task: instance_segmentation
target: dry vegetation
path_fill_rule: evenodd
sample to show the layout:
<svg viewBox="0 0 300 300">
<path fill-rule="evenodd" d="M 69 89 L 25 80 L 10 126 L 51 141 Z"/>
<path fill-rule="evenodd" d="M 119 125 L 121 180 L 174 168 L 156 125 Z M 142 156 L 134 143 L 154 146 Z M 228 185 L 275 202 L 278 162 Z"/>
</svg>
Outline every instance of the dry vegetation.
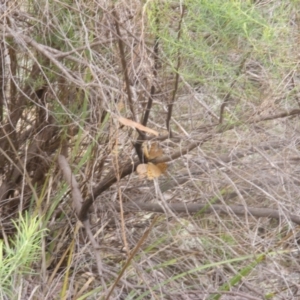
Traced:
<svg viewBox="0 0 300 300">
<path fill-rule="evenodd" d="M 299 75 L 300 10 L 297 1 L 195 1 L 149 1 L 18 0 L 0 2 L 0 122 L 0 258 L 0 291 L 2 299 L 296 299 L 300 297 L 299 272 L 300 179 L 299 124 L 300 104 Z M 153 166 L 168 164 L 167 172 L 153 179 L 137 175 L 136 167 L 145 162 L 143 170 L 152 176 L 158 172 Z M 158 155 L 145 154 L 146 143 L 159 147 Z M 150 130 L 158 132 L 159 136 L 152 135 Z"/>
</svg>

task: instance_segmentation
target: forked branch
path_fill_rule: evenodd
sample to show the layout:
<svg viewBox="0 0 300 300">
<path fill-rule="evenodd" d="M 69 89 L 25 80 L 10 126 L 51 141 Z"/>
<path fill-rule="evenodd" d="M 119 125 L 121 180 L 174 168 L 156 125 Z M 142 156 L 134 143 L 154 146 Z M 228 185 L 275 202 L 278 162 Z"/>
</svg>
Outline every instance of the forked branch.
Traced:
<svg viewBox="0 0 300 300">
<path fill-rule="evenodd" d="M 170 122 L 172 115 L 173 108 L 173 104 L 174 104 L 178 88 L 179 80 L 179 70 L 181 61 L 180 50 L 178 50 L 177 57 L 177 65 L 175 68 L 176 76 L 175 74 L 175 79 L 174 88 L 170 102 L 168 104 L 168 109 L 166 122 L 166 126 L 170 137 L 172 137 L 172 132 L 170 126 Z M 177 41 L 181 40 L 180 39 L 181 33 L 181 27 L 185 10 L 185 6 L 183 5 L 181 9 L 181 14 L 178 27 Z"/>
</svg>

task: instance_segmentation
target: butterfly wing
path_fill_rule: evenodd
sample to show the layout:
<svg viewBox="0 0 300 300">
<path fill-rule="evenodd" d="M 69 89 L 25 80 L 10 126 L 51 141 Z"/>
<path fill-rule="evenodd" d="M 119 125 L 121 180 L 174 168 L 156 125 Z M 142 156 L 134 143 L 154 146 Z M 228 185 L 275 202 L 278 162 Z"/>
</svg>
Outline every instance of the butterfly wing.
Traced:
<svg viewBox="0 0 300 300">
<path fill-rule="evenodd" d="M 154 159 L 159 157 L 163 155 L 163 151 L 162 149 L 157 142 L 153 142 L 155 143 L 152 143 L 150 147 L 148 159 Z"/>
<path fill-rule="evenodd" d="M 147 176 L 149 180 L 153 180 L 154 178 L 158 178 L 162 173 L 160 169 L 155 165 L 151 163 L 148 163 L 147 170 Z"/>
<path fill-rule="evenodd" d="M 138 174 L 140 179 L 142 179 L 146 177 L 147 175 L 148 165 L 146 164 L 139 164 L 136 169 L 136 171 Z"/>
</svg>

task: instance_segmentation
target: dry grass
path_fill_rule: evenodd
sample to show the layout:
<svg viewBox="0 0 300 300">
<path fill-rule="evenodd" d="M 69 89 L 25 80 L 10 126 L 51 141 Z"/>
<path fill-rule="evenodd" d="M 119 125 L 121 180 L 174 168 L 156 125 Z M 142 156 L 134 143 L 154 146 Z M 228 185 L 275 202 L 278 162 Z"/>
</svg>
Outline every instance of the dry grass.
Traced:
<svg viewBox="0 0 300 300">
<path fill-rule="evenodd" d="M 188 1 L 183 8 L 178 2 L 103 1 L 32 1 L 0 4 L 1 18 L 0 67 L 0 172 L 1 252 L 4 266 L 8 266 L 9 249 L 22 253 L 23 249 L 12 240 L 24 235 L 24 231 L 16 231 L 13 221 L 26 211 L 38 222 L 40 229 L 47 229 L 40 238 L 35 240 L 39 255 L 28 266 L 33 273 L 24 272 L 2 281 L 1 294 L 8 299 L 7 288 L 19 299 L 296 299 L 299 295 L 299 182 L 299 154 L 298 121 L 300 110 L 298 64 L 300 13 L 294 1 L 258 1 L 254 3 L 231 1 Z M 158 141 L 165 155 L 154 159 L 153 164 L 168 162 L 168 173 L 154 180 L 140 179 L 135 170 L 138 164 L 147 161 L 142 152 L 142 141 Z M 119 116 L 135 121 L 161 133 L 158 138 L 120 123 Z M 19 261 L 20 269 L 29 262 Z"/>
</svg>

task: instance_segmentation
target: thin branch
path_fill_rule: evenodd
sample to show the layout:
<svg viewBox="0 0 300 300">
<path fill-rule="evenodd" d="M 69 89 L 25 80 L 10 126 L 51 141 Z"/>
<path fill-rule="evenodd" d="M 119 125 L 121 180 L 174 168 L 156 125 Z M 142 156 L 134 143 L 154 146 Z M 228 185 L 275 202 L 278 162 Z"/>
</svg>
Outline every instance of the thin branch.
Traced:
<svg viewBox="0 0 300 300">
<path fill-rule="evenodd" d="M 70 166 L 66 159 L 64 155 L 59 155 L 58 160 L 59 166 L 63 173 L 64 177 L 66 181 L 69 185 L 71 189 L 72 196 L 73 202 L 73 208 L 74 208 L 77 215 L 80 211 L 82 204 L 83 200 L 81 195 L 80 188 L 77 182 L 75 177 L 72 173 Z"/>
<path fill-rule="evenodd" d="M 256 123 L 264 121 L 273 120 L 288 117 L 300 114 L 300 109 L 293 109 L 295 110 L 288 111 L 273 115 L 270 115 L 253 120 L 251 123 Z"/>
<path fill-rule="evenodd" d="M 233 213 L 237 215 L 244 216 L 247 214 L 250 216 L 253 216 L 257 218 L 264 217 L 274 218 L 279 220 L 283 218 L 289 219 L 296 224 L 300 225 L 300 218 L 299 216 L 287 213 L 281 213 L 277 210 L 266 208 L 259 208 L 247 207 L 236 205 L 227 205 L 229 206 L 221 205 L 211 205 L 208 207 L 207 203 L 202 204 L 195 203 L 191 204 L 179 203 L 172 203 L 168 204 L 168 208 L 172 211 L 176 213 L 184 213 L 188 214 L 199 213 L 199 211 L 203 210 L 203 213 L 210 213 L 215 212 L 229 214 Z M 128 211 L 141 211 L 163 213 L 165 212 L 163 207 L 159 204 L 153 203 L 146 203 L 143 201 L 127 204 L 124 208 Z M 116 210 L 119 210 L 118 206 L 116 206 Z"/>
<path fill-rule="evenodd" d="M 148 121 L 153 101 L 153 97 L 155 93 L 155 86 L 154 82 L 153 82 L 151 86 L 150 93 L 147 104 L 144 116 L 142 122 L 142 126 L 146 126 Z M 142 149 L 142 144 L 145 139 L 146 139 L 146 135 L 143 132 L 139 131 L 139 135 L 137 140 L 134 144 L 135 149 L 141 163 L 145 162 L 144 161 L 144 155 Z M 156 37 L 154 47 L 154 58 L 153 77 L 153 81 L 157 78 L 158 58 L 158 37 Z"/>
<path fill-rule="evenodd" d="M 93 191 L 91 196 L 83 202 L 82 208 L 79 214 L 79 219 L 83 221 L 88 218 L 88 211 L 94 200 L 103 192 L 107 189 L 113 184 L 117 181 L 116 176 L 110 173 Z M 213 131 L 212 133 L 208 133 L 202 137 L 200 141 L 194 142 L 168 156 L 165 155 L 161 157 L 151 160 L 151 162 L 157 164 L 157 163 L 168 162 L 176 159 L 186 154 L 195 148 L 201 145 L 212 138 L 214 135 Z M 130 159 L 124 166 L 121 170 L 120 179 L 130 174 L 135 171 L 137 166 L 140 162 L 136 159 L 133 163 Z M 290 112 L 284 113 L 279 114 L 279 115 L 262 118 L 256 122 L 252 121 L 254 123 L 261 121 L 267 120 L 300 114 L 300 110 L 297 109 Z M 231 129 L 235 127 L 234 125 L 230 125 L 223 128 L 218 129 L 218 133 L 224 132 Z"/>
<path fill-rule="evenodd" d="M 157 75 L 159 56 L 158 57 L 159 49 L 159 38 L 160 37 L 156 36 L 154 42 L 153 52 L 154 56 L 154 64 L 152 73 L 153 75 L 153 79 L 147 104 L 144 115 L 142 120 L 142 124 L 143 126 L 147 126 L 147 124 L 151 110 L 153 102 L 153 95 L 154 97 L 156 91 L 155 86 L 155 80 L 157 79 Z M 146 139 L 146 135 L 143 132 L 139 131 L 139 135 L 136 142 L 134 144 L 135 149 L 141 163 L 144 163 L 144 154 L 142 150 L 142 144 L 145 139 Z M 158 12 L 157 7 L 155 11 L 156 17 L 155 21 L 157 29 L 158 31 L 159 25 Z"/>
<path fill-rule="evenodd" d="M 150 93 L 147 104 L 146 109 L 142 122 L 143 125 L 146 126 L 149 118 L 150 113 L 152 106 L 153 101 L 153 97 L 155 93 L 155 86 L 154 82 L 157 78 L 157 74 L 159 57 L 158 55 L 159 53 L 159 38 L 157 35 L 155 38 L 153 50 L 154 57 L 153 76 L 153 81 L 151 86 Z M 159 29 L 159 25 L 158 10 L 156 6 L 155 12 L 156 16 L 155 21 L 157 29 L 157 32 Z"/>
<path fill-rule="evenodd" d="M 137 244 L 132 251 L 121 271 L 113 284 L 108 294 L 105 299 L 107 300 L 111 298 L 110 297 L 114 289 L 122 277 L 125 271 L 128 267 L 130 264 L 130 263 L 135 255 L 141 247 L 144 242 L 147 238 L 152 229 L 156 222 L 158 218 L 157 216 L 156 218 L 154 218 L 151 224 L 147 230 L 145 231 L 143 235 L 140 239 Z"/>
<path fill-rule="evenodd" d="M 132 115 L 134 121 L 137 122 L 137 118 L 135 112 L 134 106 L 131 89 L 130 84 L 130 82 L 128 74 L 128 70 L 125 57 L 125 53 L 123 45 L 123 40 L 122 42 L 121 35 L 119 25 L 119 18 L 118 18 L 116 10 L 114 9 L 112 13 L 115 19 L 115 25 L 117 33 L 118 38 L 118 42 L 120 53 L 121 62 L 123 70 L 124 78 L 126 86 L 126 90 L 127 92 L 129 105 Z"/>
<path fill-rule="evenodd" d="M 0 122 L 3 122 L 3 116 L 4 108 L 3 110 L 4 104 L 4 83 L 3 85 L 4 80 L 0 79 Z M 4 78 L 4 72 L 2 70 L 4 69 L 2 65 L 1 67 L 0 74 L 0 78 Z M 1 48 L 0 50 L 0 58 L 2 54 L 1 53 Z M 0 63 L 3 64 L 2 60 Z M 1 47 L 1 43 L 0 46 Z"/>
<path fill-rule="evenodd" d="M 224 124 L 222 127 L 221 125 L 217 131 L 218 133 L 222 133 L 226 131 L 230 130 L 244 124 L 254 124 L 266 121 L 272 120 L 299 115 L 300 113 L 300 109 L 295 109 L 293 110 L 284 112 L 272 115 L 263 116 L 258 118 L 252 118 L 246 121 L 238 121 L 234 124 Z"/>
<path fill-rule="evenodd" d="M 175 80 L 174 89 L 172 95 L 172 97 L 168 105 L 168 110 L 166 122 L 166 126 L 170 137 L 172 137 L 172 132 L 170 128 L 170 122 L 172 115 L 173 105 L 175 101 L 176 94 L 177 94 L 179 79 L 179 70 L 181 62 L 181 58 L 180 51 L 178 48 L 177 59 L 177 65 L 175 68 L 176 75 L 175 76 Z M 178 29 L 177 41 L 179 41 L 181 36 L 181 27 L 185 11 L 185 7 L 183 4 L 179 22 Z"/>
<path fill-rule="evenodd" d="M 71 189 L 72 198 L 73 202 L 73 206 L 77 215 L 80 213 L 83 201 L 79 187 L 79 186 L 74 175 L 73 174 L 65 156 L 59 154 L 58 158 L 58 162 L 59 166 L 63 173 L 64 177 L 66 181 L 69 185 Z M 84 227 L 86 230 L 89 239 L 94 249 L 94 251 L 97 263 L 98 271 L 101 278 L 102 278 L 102 271 L 103 269 L 100 255 L 98 251 L 100 247 L 96 241 L 92 233 L 90 223 L 88 219 L 85 219 L 83 222 Z"/>
<path fill-rule="evenodd" d="M 113 184 L 117 181 L 117 176 L 113 172 L 109 172 L 109 173 L 97 187 L 93 189 L 93 191 L 90 197 L 84 201 L 81 210 L 79 214 L 79 219 L 83 221 L 88 218 L 88 211 L 94 200 L 102 193 L 106 190 Z M 164 156 L 151 161 L 151 162 L 158 163 L 167 162 L 178 158 L 186 154 L 190 151 L 199 146 L 211 138 L 213 136 L 210 134 L 206 134 L 200 141 L 196 142 L 190 144 L 184 148 L 177 151 L 170 156 Z M 133 161 L 129 160 L 124 166 L 125 167 L 120 167 L 120 171 L 119 178 L 121 179 L 135 171 L 137 167 L 140 163 L 138 159 Z"/>
<path fill-rule="evenodd" d="M 222 104 L 220 108 L 220 111 L 219 124 L 222 124 L 223 122 L 224 116 L 224 112 L 225 108 L 228 103 L 230 99 L 231 93 L 231 91 L 237 81 L 238 76 L 241 74 L 241 70 L 242 71 L 246 61 L 250 53 L 250 52 L 245 55 L 238 68 L 236 73 L 236 77 L 230 85 L 229 91 L 228 92 L 225 96 Z"/>
<path fill-rule="evenodd" d="M 63 74 L 72 82 L 79 84 L 79 85 L 85 83 L 78 77 L 76 78 L 74 74 L 58 61 L 53 55 L 53 54 L 46 50 L 44 46 L 38 43 L 31 38 L 23 34 L 15 32 L 11 29 L 8 26 L 7 29 L 11 35 L 12 36 L 16 39 L 16 41 L 23 41 L 34 48 L 39 52 L 46 57 L 59 69 L 60 69 Z"/>
<path fill-rule="evenodd" d="M 111 186 L 117 181 L 117 178 L 114 172 L 109 172 L 109 174 L 102 180 L 100 184 L 93 189 L 92 193 L 83 203 L 81 210 L 79 214 L 79 218 L 82 222 L 88 218 L 88 212 L 90 207 L 94 201 L 97 197 Z M 130 174 L 136 170 L 136 168 L 140 163 L 138 159 L 136 159 L 133 163 L 131 160 L 126 163 L 124 167 L 120 167 L 120 173 L 119 178 L 121 179 Z"/>
<path fill-rule="evenodd" d="M 168 156 L 165 155 L 160 157 L 153 160 L 150 161 L 155 164 L 160 163 L 172 161 L 180 157 L 185 155 L 192 150 L 197 147 L 209 140 L 213 137 L 213 134 L 212 133 L 208 133 L 202 137 L 200 141 L 194 142 L 187 145 L 186 147 L 182 148 Z"/>
</svg>

